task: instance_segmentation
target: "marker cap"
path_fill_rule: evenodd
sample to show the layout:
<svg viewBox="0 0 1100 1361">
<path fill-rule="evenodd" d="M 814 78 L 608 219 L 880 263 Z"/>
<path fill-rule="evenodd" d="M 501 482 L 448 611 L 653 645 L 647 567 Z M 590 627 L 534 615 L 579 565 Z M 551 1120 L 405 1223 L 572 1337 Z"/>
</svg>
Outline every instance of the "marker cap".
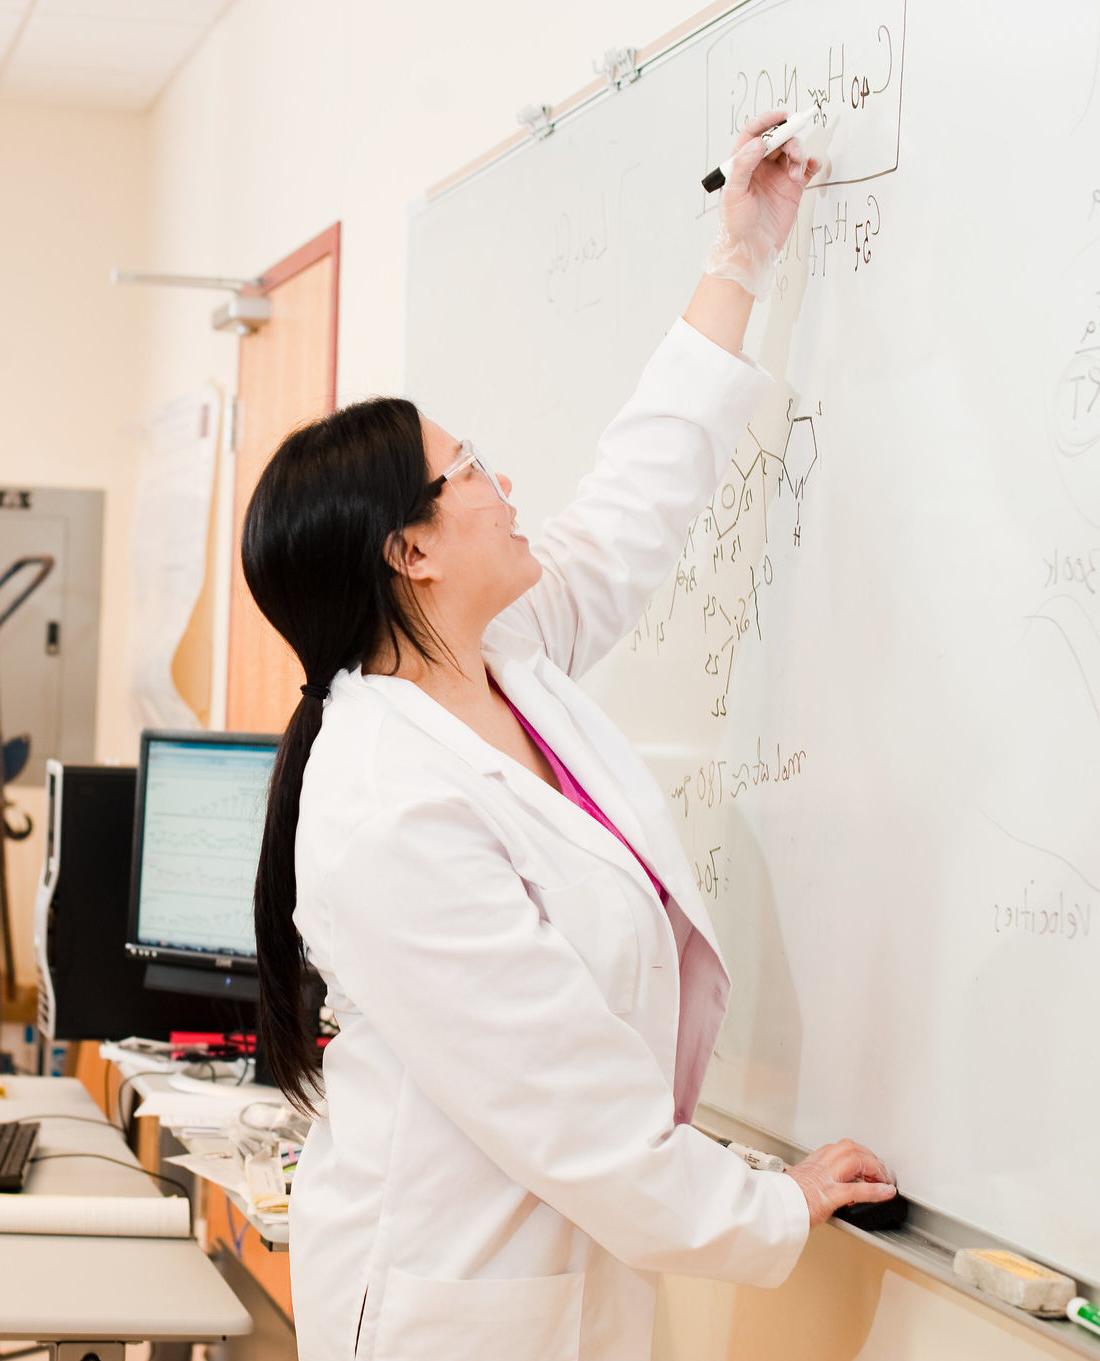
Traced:
<svg viewBox="0 0 1100 1361">
<path fill-rule="evenodd" d="M 1076 1323 L 1095 1333 L 1100 1334 L 1100 1306 L 1083 1297 L 1072 1298 L 1066 1308 L 1066 1313 L 1069 1318 Z"/>
</svg>

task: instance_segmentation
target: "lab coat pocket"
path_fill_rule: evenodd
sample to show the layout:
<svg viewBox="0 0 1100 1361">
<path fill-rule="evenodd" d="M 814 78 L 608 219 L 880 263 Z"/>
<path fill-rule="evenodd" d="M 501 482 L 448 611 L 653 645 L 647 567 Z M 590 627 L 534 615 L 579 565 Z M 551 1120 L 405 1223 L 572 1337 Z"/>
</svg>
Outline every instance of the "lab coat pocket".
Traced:
<svg viewBox="0 0 1100 1361">
<path fill-rule="evenodd" d="M 374 1361 L 576 1361 L 578 1355 L 584 1272 L 515 1279 L 436 1279 L 420 1277 L 390 1265 L 387 1275 L 372 1357 Z"/>
<path fill-rule="evenodd" d="M 537 887 L 538 897 L 550 922 L 570 943 L 586 964 L 604 995 L 612 1012 L 622 1014 L 632 1011 L 637 993 L 640 948 L 634 915 L 616 873 L 607 869 L 597 871 L 565 887 L 553 888 Z"/>
</svg>

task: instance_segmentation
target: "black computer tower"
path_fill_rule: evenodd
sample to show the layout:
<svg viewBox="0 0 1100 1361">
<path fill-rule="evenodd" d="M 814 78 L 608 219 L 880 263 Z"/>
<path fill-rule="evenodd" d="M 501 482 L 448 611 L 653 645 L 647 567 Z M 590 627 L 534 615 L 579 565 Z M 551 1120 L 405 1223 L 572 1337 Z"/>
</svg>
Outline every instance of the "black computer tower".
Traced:
<svg viewBox="0 0 1100 1361">
<path fill-rule="evenodd" d="M 39 1028 L 45 1037 L 68 1040 L 115 1040 L 134 1035 L 161 1040 L 178 1031 L 226 1032 L 255 1027 L 255 1004 L 230 1004 L 216 998 L 146 989 L 144 982 L 147 961 L 129 957 L 125 950 L 133 843 L 135 768 L 65 765 L 50 760 L 47 766 L 46 859 L 36 907 L 36 946 L 39 969 Z"/>
</svg>

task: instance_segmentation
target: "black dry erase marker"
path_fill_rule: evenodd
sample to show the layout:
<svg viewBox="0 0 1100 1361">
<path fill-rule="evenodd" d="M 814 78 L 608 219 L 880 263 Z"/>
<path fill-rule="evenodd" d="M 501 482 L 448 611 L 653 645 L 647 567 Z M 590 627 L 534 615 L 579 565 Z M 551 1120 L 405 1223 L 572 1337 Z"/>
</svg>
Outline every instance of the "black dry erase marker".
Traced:
<svg viewBox="0 0 1100 1361">
<path fill-rule="evenodd" d="M 802 113 L 793 115 L 784 121 L 763 132 L 761 138 L 767 146 L 767 154 L 771 154 L 792 138 L 800 135 L 813 125 L 815 110 L 807 110 Z M 709 193 L 721 189 L 725 184 L 733 158 L 731 157 L 707 174 L 702 181 L 703 188 Z"/>
</svg>

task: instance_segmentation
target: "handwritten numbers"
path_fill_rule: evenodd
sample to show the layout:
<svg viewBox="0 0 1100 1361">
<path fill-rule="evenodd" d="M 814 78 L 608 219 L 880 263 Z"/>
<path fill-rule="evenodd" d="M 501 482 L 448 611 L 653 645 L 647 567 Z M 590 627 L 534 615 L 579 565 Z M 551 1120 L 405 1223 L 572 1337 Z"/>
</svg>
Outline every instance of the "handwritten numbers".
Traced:
<svg viewBox="0 0 1100 1361">
<path fill-rule="evenodd" d="M 859 77 L 853 77 L 850 95 L 852 109 L 863 108 L 867 99 L 872 93 L 867 77 L 863 76 L 861 81 Z"/>
<path fill-rule="evenodd" d="M 878 235 L 881 225 L 881 213 L 875 195 L 867 195 L 868 213 L 866 220 L 855 225 L 855 268 L 857 272 L 862 261 L 865 265 L 870 263 L 871 257 L 870 238 Z"/>
<path fill-rule="evenodd" d="M 697 887 L 700 893 L 716 899 L 718 894 L 719 878 L 716 857 L 723 848 L 719 845 L 710 848 L 706 857 L 701 866 L 698 861 L 693 862 Z"/>
</svg>

